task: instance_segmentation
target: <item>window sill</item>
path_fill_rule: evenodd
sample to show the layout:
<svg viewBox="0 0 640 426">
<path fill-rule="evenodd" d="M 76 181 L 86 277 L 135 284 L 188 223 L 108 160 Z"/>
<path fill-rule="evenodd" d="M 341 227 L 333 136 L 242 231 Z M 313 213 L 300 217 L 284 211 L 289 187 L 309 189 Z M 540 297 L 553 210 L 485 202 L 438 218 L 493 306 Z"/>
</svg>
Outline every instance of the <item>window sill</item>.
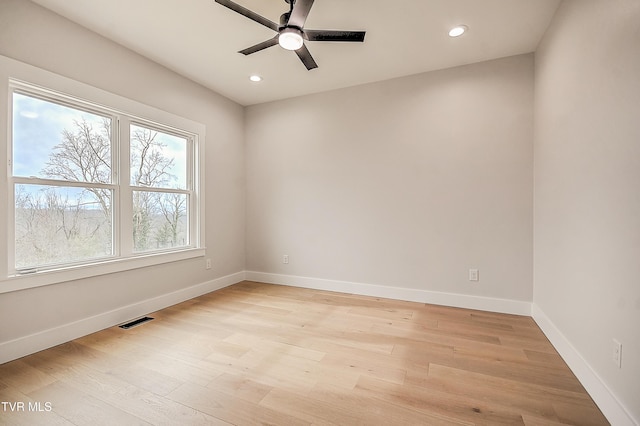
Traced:
<svg viewBox="0 0 640 426">
<path fill-rule="evenodd" d="M 167 253 L 156 253 L 127 258 L 111 259 L 91 264 L 38 272 L 30 274 L 10 276 L 0 282 L 0 293 L 5 293 L 54 284 L 69 281 L 87 278 L 157 265 L 205 256 L 205 248 L 193 248 Z"/>
</svg>

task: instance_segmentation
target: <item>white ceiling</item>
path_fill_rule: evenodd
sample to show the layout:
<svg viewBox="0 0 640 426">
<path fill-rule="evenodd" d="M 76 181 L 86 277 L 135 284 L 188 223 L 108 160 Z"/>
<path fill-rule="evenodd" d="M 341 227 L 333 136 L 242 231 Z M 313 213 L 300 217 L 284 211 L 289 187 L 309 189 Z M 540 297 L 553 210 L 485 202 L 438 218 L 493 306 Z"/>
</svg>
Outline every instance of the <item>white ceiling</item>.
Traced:
<svg viewBox="0 0 640 426">
<path fill-rule="evenodd" d="M 236 52 L 274 36 L 274 32 L 210 0 L 31 0 L 243 105 L 248 105 L 313 93 L 534 51 L 555 13 L 560 0 L 316 0 L 304 28 L 322 29 L 367 30 L 365 43 L 306 42 L 319 68 L 308 72 L 296 55 L 277 46 L 246 56 Z M 283 0 L 235 0 L 240 4 L 276 22 L 289 5 Z M 453 39 L 447 35 L 449 28 L 462 23 L 470 29 L 463 37 Z M 255 73 L 265 78 L 261 83 L 251 83 L 247 77 Z"/>
</svg>

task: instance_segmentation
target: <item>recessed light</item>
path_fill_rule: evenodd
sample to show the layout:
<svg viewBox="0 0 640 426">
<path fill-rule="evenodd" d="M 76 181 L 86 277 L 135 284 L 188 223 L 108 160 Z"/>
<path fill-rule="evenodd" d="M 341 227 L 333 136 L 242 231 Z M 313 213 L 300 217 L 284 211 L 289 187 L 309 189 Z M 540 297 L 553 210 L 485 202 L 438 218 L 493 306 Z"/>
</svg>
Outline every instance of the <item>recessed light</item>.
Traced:
<svg viewBox="0 0 640 426">
<path fill-rule="evenodd" d="M 449 34 L 450 37 L 458 37 L 464 34 L 468 29 L 468 27 L 464 25 L 458 25 L 450 30 L 448 34 Z"/>
<path fill-rule="evenodd" d="M 262 81 L 262 77 L 258 75 L 252 75 L 248 78 L 253 82 L 258 82 Z"/>
</svg>

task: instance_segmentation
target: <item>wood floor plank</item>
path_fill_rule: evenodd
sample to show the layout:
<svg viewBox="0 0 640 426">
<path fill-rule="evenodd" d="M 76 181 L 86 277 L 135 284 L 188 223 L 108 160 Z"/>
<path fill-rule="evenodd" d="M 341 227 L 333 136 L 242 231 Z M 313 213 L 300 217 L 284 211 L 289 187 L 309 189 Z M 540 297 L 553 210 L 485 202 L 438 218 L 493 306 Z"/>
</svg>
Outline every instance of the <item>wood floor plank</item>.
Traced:
<svg viewBox="0 0 640 426">
<path fill-rule="evenodd" d="M 583 389 L 580 383 L 570 371 L 565 371 L 559 374 L 555 369 L 551 371 L 544 367 L 524 363 L 498 359 L 491 360 L 485 359 L 480 359 L 471 353 L 465 352 L 454 352 L 454 365 L 457 368 L 502 378 L 536 384 L 554 389 L 560 389 L 579 392 Z"/>
<path fill-rule="evenodd" d="M 558 353 L 553 353 L 543 352 L 527 349 L 523 349 L 524 354 L 530 362 L 544 364 L 544 365 L 555 366 L 562 369 L 566 367 L 566 363 L 562 359 Z"/>
<path fill-rule="evenodd" d="M 173 400 L 227 422 L 238 425 L 262 425 L 266 424 L 281 425 L 309 425 L 312 423 L 291 415 L 256 404 L 248 404 L 246 401 L 208 387 L 204 387 L 193 384 L 185 384 L 167 396 Z"/>
<path fill-rule="evenodd" d="M 389 355 L 393 352 L 394 346 L 393 342 L 381 336 L 372 335 L 364 332 L 351 330 L 343 331 L 342 330 L 333 332 L 325 330 L 314 333 L 321 339 L 315 339 L 310 348 L 322 351 L 329 346 L 336 348 L 340 348 L 340 350 L 352 349 L 356 351 L 360 350 L 383 355 Z"/>
<path fill-rule="evenodd" d="M 346 393 L 342 390 L 324 388 L 303 396 L 281 390 L 275 389 L 262 401 L 260 405 L 279 411 L 283 411 L 316 424 L 345 425 L 440 425 L 473 425 L 471 423 L 433 413 L 424 413 L 381 400 L 368 398 L 356 392 Z"/>
<path fill-rule="evenodd" d="M 168 354 L 152 354 L 145 360 L 145 367 L 169 376 L 179 381 L 186 383 L 195 383 L 204 386 L 225 372 L 223 368 L 215 368 L 205 361 L 192 362 L 191 360 L 177 359 Z"/>
<path fill-rule="evenodd" d="M 534 416 L 552 421 L 560 421 L 548 396 L 548 389 L 520 382 L 508 380 L 443 366 L 432 364 L 429 369 L 429 379 L 421 383 L 421 386 L 435 389 L 452 394 L 489 402 L 493 405 L 503 407 L 510 411 Z M 565 392 L 564 397 L 570 400 L 571 393 Z"/>
<path fill-rule="evenodd" d="M 462 369 L 435 364 L 430 364 L 428 374 L 429 383 L 422 386 L 437 386 L 454 389 L 453 393 L 462 393 L 477 397 L 493 398 L 497 401 L 513 400 L 527 407 L 531 403 L 538 404 L 538 400 L 547 407 L 556 402 L 579 405 L 592 406 L 592 401 L 585 393 L 571 391 L 539 385 L 525 381 L 514 380 L 484 374 Z"/>
<path fill-rule="evenodd" d="M 280 354 L 307 359 L 314 361 L 319 361 L 326 355 L 325 352 L 311 349 L 292 344 L 280 342 L 240 333 L 237 333 L 223 340 L 224 342 L 251 347 L 251 350 L 273 354 Z"/>
<path fill-rule="evenodd" d="M 265 385 L 240 375 L 225 373 L 215 379 L 206 386 L 229 395 L 251 403 L 257 404 L 274 388 L 271 386 Z"/>
<path fill-rule="evenodd" d="M 136 364 L 117 366 L 107 372 L 109 375 L 119 379 L 124 382 L 135 386 L 140 389 L 155 393 L 156 395 L 164 396 L 181 386 L 184 382 L 175 378 L 160 372 L 147 368 L 145 362 L 134 363 Z"/>
<path fill-rule="evenodd" d="M 376 379 L 363 376 L 356 387 L 356 391 L 373 398 L 388 402 L 426 414 L 436 414 L 445 418 L 457 419 L 475 424 L 484 424 L 488 425 L 503 424 L 524 425 L 521 414 L 487 402 L 482 399 L 472 398 L 426 387 L 416 387 L 409 385 L 398 385 Z"/>
<path fill-rule="evenodd" d="M 589 426 L 595 426 L 603 424 L 606 420 L 602 413 L 593 405 L 574 404 L 562 402 L 554 402 L 553 405 L 562 423 Z"/>
<path fill-rule="evenodd" d="M 331 424 L 401 425 L 406 424 L 447 425 L 607 425 L 605 418 L 531 317 L 526 317 L 245 281 L 150 314 L 154 320 L 128 330 L 113 327 L 0 366 L 0 400 L 53 403 L 51 413 L 0 413 L 0 424 L 62 424 L 247 425 L 270 424 L 284 425 Z"/>
<path fill-rule="evenodd" d="M 30 365 L 19 359 L 3 365 L 2 374 L 0 377 L 0 382 L 21 392 L 27 394 L 42 387 L 55 382 L 55 378 L 48 374 L 30 366 Z"/>
<path fill-rule="evenodd" d="M 4 385 L 0 383 L 0 401 L 7 403 L 0 406 L 0 425 L 25 426 L 47 426 L 51 425 L 56 426 L 65 426 L 74 425 L 71 422 L 53 411 L 53 407 L 45 404 L 52 402 L 35 400 L 15 388 Z M 14 406 L 9 406 L 10 402 Z M 22 406 L 17 405 L 22 402 Z M 51 410 L 47 411 L 50 406 Z"/>
<path fill-rule="evenodd" d="M 387 365 L 379 359 L 373 359 L 362 357 L 354 356 L 347 353 L 341 354 L 329 354 L 320 362 L 324 365 L 339 371 L 351 371 L 363 375 L 374 377 L 394 383 L 402 384 L 405 379 L 406 373 L 405 369 Z M 391 358 L 387 357 L 388 361 Z"/>
<path fill-rule="evenodd" d="M 523 415 L 523 419 L 525 426 L 568 426 L 568 424 L 559 422 L 551 421 L 547 419 L 535 417 L 536 416 Z"/>
<path fill-rule="evenodd" d="M 227 424 L 201 412 L 175 402 L 159 395 L 157 387 L 149 391 L 138 385 L 139 372 L 134 380 L 126 376 L 118 376 L 111 373 L 103 373 L 79 363 L 67 363 L 51 372 L 58 379 L 57 383 L 63 384 L 77 390 L 81 389 L 82 393 L 111 406 L 116 407 L 121 411 L 154 425 L 171 424 L 207 425 L 214 424 Z M 60 400 L 51 400 L 55 407 L 60 405 Z M 167 386 L 156 379 L 155 383 L 162 387 Z"/>
<path fill-rule="evenodd" d="M 97 398 L 84 391 L 78 389 L 64 383 L 57 381 L 28 395 L 34 400 L 51 402 L 52 406 L 52 411 L 68 420 L 72 423 L 78 425 L 84 425 L 109 426 L 114 424 L 131 425 L 152 425 L 152 423 L 143 420 Z"/>
<path fill-rule="evenodd" d="M 330 405 L 304 395 L 300 395 L 296 393 L 281 389 L 274 389 L 260 402 L 260 406 L 298 418 L 315 425 L 335 425 L 341 422 L 352 425 L 363 424 L 357 413 L 348 410 L 344 411 Z"/>
</svg>

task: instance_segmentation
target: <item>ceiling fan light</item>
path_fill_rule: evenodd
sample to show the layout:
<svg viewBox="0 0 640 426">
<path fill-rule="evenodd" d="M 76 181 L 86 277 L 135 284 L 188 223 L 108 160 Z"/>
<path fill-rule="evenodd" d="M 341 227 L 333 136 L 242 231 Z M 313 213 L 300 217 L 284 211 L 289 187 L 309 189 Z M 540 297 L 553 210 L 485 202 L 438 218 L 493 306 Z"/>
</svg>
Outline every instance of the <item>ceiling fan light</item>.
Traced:
<svg viewBox="0 0 640 426">
<path fill-rule="evenodd" d="M 300 49 L 303 45 L 303 41 L 302 32 L 294 28 L 284 28 L 280 33 L 278 38 L 278 42 L 281 47 L 287 50 L 296 50 Z"/>
</svg>

